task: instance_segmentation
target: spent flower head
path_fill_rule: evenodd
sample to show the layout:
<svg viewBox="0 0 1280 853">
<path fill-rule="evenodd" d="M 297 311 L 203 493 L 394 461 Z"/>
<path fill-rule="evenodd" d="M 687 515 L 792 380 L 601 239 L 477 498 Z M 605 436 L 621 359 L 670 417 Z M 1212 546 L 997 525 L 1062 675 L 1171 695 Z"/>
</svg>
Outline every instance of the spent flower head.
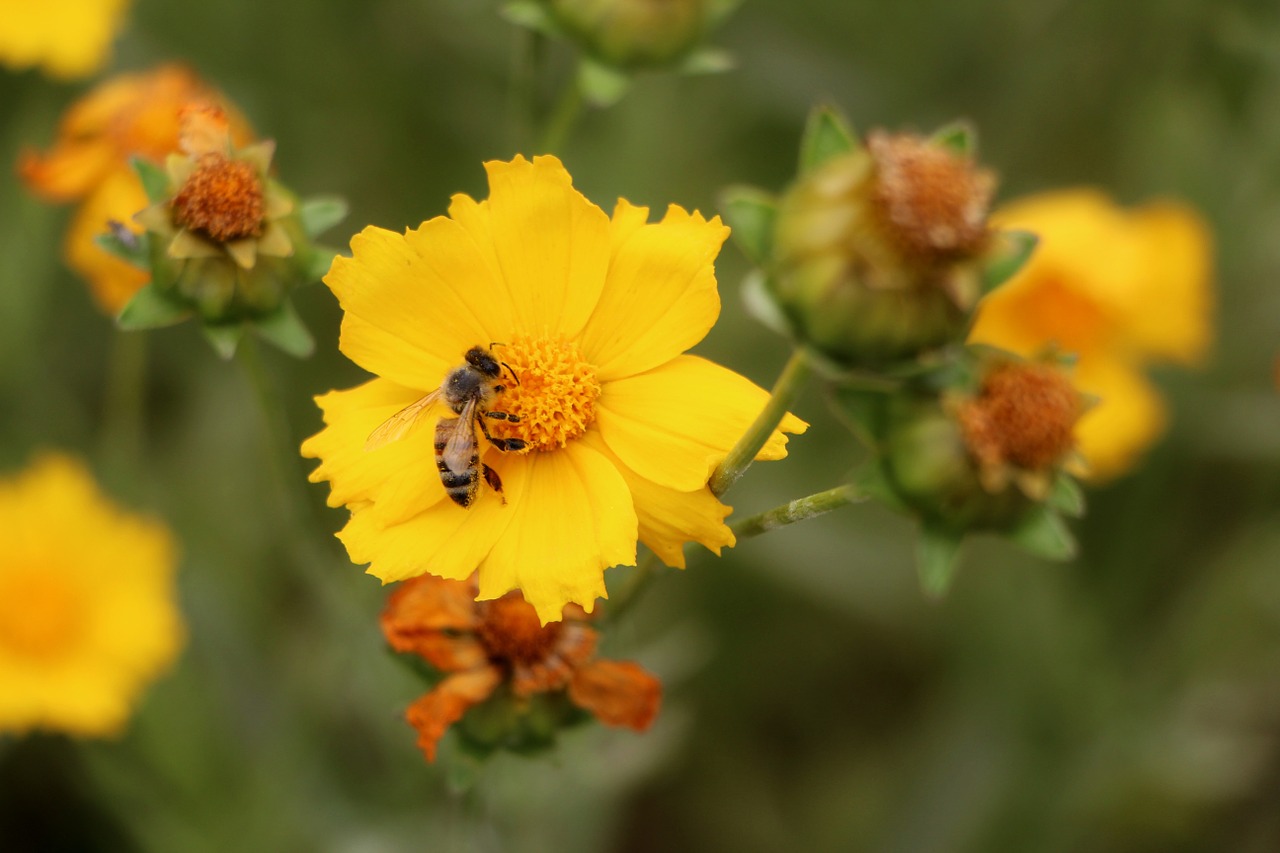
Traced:
<svg viewBox="0 0 1280 853">
<path fill-rule="evenodd" d="M 37 196 L 53 202 L 80 202 L 64 243 L 67 264 L 87 281 L 100 307 L 114 317 L 150 279 L 149 271 L 104 249 L 97 241 L 113 224 L 139 234 L 142 229 L 131 217 L 148 204 L 147 195 L 130 162 L 135 156 L 159 163 L 179 148 L 180 113 L 192 103 L 216 103 L 228 117 L 230 134 L 236 144 L 244 144 L 253 136 L 247 122 L 225 98 L 184 66 L 169 64 L 144 72 L 116 75 L 96 87 L 67 110 L 59 124 L 57 139 L 48 151 L 23 150 L 17 167 L 24 184 Z"/>
<path fill-rule="evenodd" d="M 351 557 L 385 582 L 430 573 L 460 581 L 478 570 L 478 594 L 488 600 L 519 588 L 544 621 L 559 619 L 565 603 L 576 602 L 590 610 L 604 592 L 603 569 L 635 561 L 638 540 L 671 565 L 684 567 L 683 544 L 693 541 L 717 552 L 735 540 L 723 520 L 729 511 L 707 488 L 708 477 L 764 406 L 768 395 L 746 379 L 704 359 L 683 353 L 707 334 L 720 312 L 713 262 L 729 229 L 673 205 L 659 222 L 648 222 L 648 210 L 619 200 L 611 217 L 576 191 L 559 159 L 548 156 L 486 164 L 491 194 L 485 202 L 456 194 L 448 213 L 401 235 L 370 226 L 352 241 L 353 258 L 339 258 L 325 279 L 345 311 L 339 347 L 378 378 L 356 388 L 318 397 L 327 427 L 304 443 L 302 453 L 321 460 L 311 479 L 330 482 L 329 504 L 352 510 L 340 535 Z M 806 424 L 788 415 L 757 457 L 776 460 L 786 454 L 784 432 L 802 432 Z"/>
<path fill-rule="evenodd" d="M 1132 210 L 1121 209 L 1101 193 L 1090 190 L 1062 190 L 1014 201 L 997 212 L 995 220 L 1004 225 L 1036 231 L 1041 243 L 1025 267 L 1004 286 L 982 300 L 970 339 L 1029 355 L 1050 344 L 1077 356 L 1075 383 L 1101 401 L 1082 418 L 1076 434 L 1091 477 L 1105 479 L 1122 473 L 1132 466 L 1144 448 L 1158 437 L 1165 423 L 1164 403 L 1144 375 L 1145 365 L 1164 361 L 1190 365 L 1202 362 L 1212 337 L 1211 237 L 1207 226 L 1192 208 L 1173 202 L 1159 202 Z"/>
<path fill-rule="evenodd" d="M 119 509 L 99 492 L 89 473 L 77 462 L 61 455 L 48 455 L 17 476 L 0 481 L 0 685 L 0 733 L 44 729 L 84 736 L 109 736 L 121 732 L 143 688 L 172 664 L 181 646 L 184 632 L 174 589 L 175 549 L 170 533 L 157 522 Z"/>
<path fill-rule="evenodd" d="M 579 606 L 567 606 L 563 620 L 542 625 L 537 612 L 515 592 L 491 601 L 477 602 L 475 583 L 423 576 L 404 582 L 390 595 L 381 618 L 382 631 L 394 651 L 417 655 L 432 668 L 431 677 L 439 682 L 409 707 L 405 718 L 419 732 L 419 745 L 429 762 L 435 760 L 438 741 L 457 722 L 462 739 L 474 751 L 486 753 L 500 747 L 525 750 L 547 746 L 561 727 L 578 722 L 588 713 L 606 724 L 645 731 L 657 715 L 662 693 L 660 681 L 635 664 L 595 658 L 598 635 Z"/>
</svg>

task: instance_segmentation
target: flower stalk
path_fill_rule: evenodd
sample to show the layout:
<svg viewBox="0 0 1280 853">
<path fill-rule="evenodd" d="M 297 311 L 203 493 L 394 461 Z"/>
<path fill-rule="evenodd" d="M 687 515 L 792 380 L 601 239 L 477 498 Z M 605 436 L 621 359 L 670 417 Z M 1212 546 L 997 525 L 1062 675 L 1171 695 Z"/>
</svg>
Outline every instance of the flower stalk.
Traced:
<svg viewBox="0 0 1280 853">
<path fill-rule="evenodd" d="M 781 527 L 823 515 L 845 506 L 866 501 L 869 497 L 853 485 L 844 485 L 794 500 L 775 508 L 741 520 L 731 527 L 737 539 L 750 538 Z"/>
<path fill-rule="evenodd" d="M 769 401 L 756 419 L 712 474 L 709 483 L 712 493 L 718 497 L 724 494 L 742 476 L 791 408 L 801 388 L 813 371 L 812 364 L 803 349 L 796 348 L 772 390 Z"/>
</svg>

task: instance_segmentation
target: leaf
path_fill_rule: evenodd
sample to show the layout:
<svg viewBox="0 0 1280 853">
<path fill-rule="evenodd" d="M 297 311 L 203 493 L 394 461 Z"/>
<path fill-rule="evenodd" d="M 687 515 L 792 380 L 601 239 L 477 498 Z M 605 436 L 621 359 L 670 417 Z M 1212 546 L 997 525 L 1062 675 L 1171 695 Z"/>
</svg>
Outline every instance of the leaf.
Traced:
<svg viewBox="0 0 1280 853">
<path fill-rule="evenodd" d="M 1014 230 L 1000 231 L 997 238 L 999 243 L 992 256 L 987 262 L 982 273 L 982 294 L 989 293 L 1012 278 L 1027 263 L 1039 242 L 1039 237 L 1031 232 Z"/>
<path fill-rule="evenodd" d="M 134 157 L 131 161 L 132 166 L 137 175 L 150 202 L 154 204 L 163 201 L 170 196 L 168 173 L 161 167 L 141 157 Z"/>
<path fill-rule="evenodd" d="M 631 84 L 631 78 L 622 72 L 584 57 L 579 64 L 577 80 L 580 91 L 587 102 L 596 107 L 605 108 L 613 105 L 623 97 Z"/>
<path fill-rule="evenodd" d="M 135 233 L 117 220 L 108 220 L 108 231 L 94 236 L 94 242 L 97 246 L 115 257 L 143 270 L 149 270 L 151 265 L 147 233 Z"/>
<path fill-rule="evenodd" d="M 1048 499 L 1048 504 L 1065 515 L 1075 518 L 1080 518 L 1085 514 L 1086 506 L 1084 494 L 1078 483 L 1068 475 L 1062 472 L 1055 480 L 1052 491 Z"/>
<path fill-rule="evenodd" d="M 1007 538 L 1032 554 L 1046 559 L 1057 560 L 1065 560 L 1073 558 L 1077 552 L 1076 541 L 1060 517 L 1046 507 L 1038 506 L 1033 509 L 1023 521 L 1007 534 Z"/>
<path fill-rule="evenodd" d="M 288 354 L 301 359 L 309 357 L 314 350 L 314 339 L 292 305 L 286 301 L 277 310 L 251 321 L 254 329 L 262 338 Z"/>
<path fill-rule="evenodd" d="M 157 290 L 154 284 L 149 284 L 137 292 L 125 306 L 117 317 L 117 326 L 123 330 L 137 331 L 173 325 L 186 319 L 193 313 L 190 307 Z"/>
<path fill-rule="evenodd" d="M 343 253 L 339 249 L 321 244 L 314 244 L 301 271 L 304 281 L 309 282 L 321 281 L 328 274 L 335 258 Z"/>
<path fill-rule="evenodd" d="M 952 531 L 923 524 L 917 544 L 917 566 L 922 589 L 927 596 L 934 599 L 942 598 L 949 589 L 954 577 L 958 562 L 959 553 L 963 540 L 963 535 Z"/>
<path fill-rule="evenodd" d="M 243 336 L 244 328 L 240 322 L 213 324 L 207 323 L 202 325 L 203 334 L 221 358 L 225 360 L 231 360 L 234 356 L 239 343 Z"/>
<path fill-rule="evenodd" d="M 935 132 L 931 138 L 931 142 L 949 149 L 959 155 L 971 158 L 976 155 L 977 147 L 977 137 L 976 130 L 971 123 L 962 120 L 947 125 Z"/>
<path fill-rule="evenodd" d="M 777 213 L 776 198 L 758 188 L 742 185 L 726 187 L 721 196 L 721 208 L 732 231 L 732 236 L 749 260 L 757 266 L 767 266 L 772 254 L 772 246 Z"/>
<path fill-rule="evenodd" d="M 693 52 L 682 62 L 678 69 L 678 73 L 689 75 L 703 75 L 723 73 L 734 69 L 737 65 L 736 59 L 729 51 L 718 48 L 704 47 Z"/>
<path fill-rule="evenodd" d="M 302 202 L 298 211 L 300 222 L 307 236 L 313 238 L 339 223 L 347 216 L 349 209 L 344 198 L 337 196 L 322 196 L 310 198 Z"/>
<path fill-rule="evenodd" d="M 794 337 L 789 320 L 783 310 L 776 302 L 766 283 L 765 273 L 755 269 L 744 278 L 741 293 L 747 313 L 767 328 L 785 337 Z"/>
<path fill-rule="evenodd" d="M 858 147 L 858 141 L 853 130 L 835 108 L 826 105 L 816 107 L 812 110 L 807 120 L 800 147 L 800 173 L 808 172 L 835 157 L 853 150 Z"/>
<path fill-rule="evenodd" d="M 713 27 L 717 25 L 735 11 L 741 4 L 743 0 L 708 0 L 706 16 L 709 27 Z"/>
</svg>

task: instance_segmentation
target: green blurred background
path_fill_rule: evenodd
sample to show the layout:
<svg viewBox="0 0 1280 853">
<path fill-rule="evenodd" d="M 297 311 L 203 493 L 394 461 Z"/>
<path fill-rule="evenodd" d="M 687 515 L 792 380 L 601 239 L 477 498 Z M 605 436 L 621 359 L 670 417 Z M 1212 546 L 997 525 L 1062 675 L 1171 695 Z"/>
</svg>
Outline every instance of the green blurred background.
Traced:
<svg viewBox="0 0 1280 853">
<path fill-rule="evenodd" d="M 1001 198 L 1067 185 L 1100 185 L 1126 205 L 1169 194 L 1198 205 L 1217 232 L 1220 341 L 1202 372 L 1156 374 L 1172 408 L 1172 429 L 1134 474 L 1092 494 L 1075 563 L 1045 564 L 995 542 L 975 541 L 949 599 L 923 602 L 912 561 L 913 524 L 874 506 L 858 506 L 742 544 L 719 561 L 699 552 L 687 572 L 665 575 L 605 650 L 650 667 L 667 682 L 666 707 L 648 736 L 591 727 L 570 733 L 549 757 L 494 759 L 468 794 L 454 794 L 448 760 L 428 768 L 399 716 L 421 685 L 385 651 L 375 621 L 384 593 L 327 535 L 343 523 L 298 460 L 287 490 L 270 464 L 274 447 L 241 365 L 220 362 L 190 324 L 148 335 L 147 406 L 140 466 L 107 415 L 103 389 L 122 344 L 58 255 L 70 211 L 31 200 L 8 172 L 0 199 L 0 470 L 18 470 L 37 448 L 59 447 L 87 455 L 110 493 L 165 517 L 184 543 L 180 585 L 190 642 L 175 671 L 153 686 L 121 741 L 72 744 L 55 737 L 0 740 L 0 849 L 187 851 L 779 851 L 1277 851 L 1280 847 L 1280 410 L 1272 375 L 1280 313 L 1280 14 L 1274 3 L 1180 0 L 869 3 L 843 0 L 748 1 L 712 39 L 738 56 L 738 70 L 710 77 L 643 76 L 615 109 L 586 114 L 562 152 L 580 190 L 607 209 L 618 195 L 660 209 L 670 202 L 709 211 L 730 182 L 781 188 L 792 174 L 801 123 L 814 102 L 839 104 L 858 125 L 929 129 L 960 116 L 978 125 L 983 159 L 1002 174 Z M 221 0 L 204 4 L 137 0 L 111 70 L 184 60 L 237 101 L 263 135 L 277 138 L 280 176 L 303 195 L 336 191 L 351 200 L 351 217 L 328 236 L 337 244 L 368 223 L 399 230 L 443 212 L 451 192 L 486 193 L 481 161 L 516 152 L 510 90 L 521 35 L 484 0 Z M 860 453 L 812 388 L 798 406 L 813 426 L 786 462 L 754 467 L 730 498 L 744 515 L 832 485 Z M 298 441 L 321 426 L 311 395 L 360 382 L 363 374 L 336 351 L 338 307 L 318 284 L 295 295 L 320 344 L 309 362 L 263 353 Z M 719 260 L 723 319 L 697 350 L 769 386 L 786 358 L 786 346 L 749 320 L 737 295 L 747 264 L 731 245 Z M 48 145 L 61 110 L 85 90 L 28 73 L 0 73 L 0 162 L 13 163 L 22 145 Z M 545 100 L 568 72 L 572 54 L 561 44 L 550 51 Z M 299 523 L 313 531 L 301 544 L 288 534 Z"/>
</svg>

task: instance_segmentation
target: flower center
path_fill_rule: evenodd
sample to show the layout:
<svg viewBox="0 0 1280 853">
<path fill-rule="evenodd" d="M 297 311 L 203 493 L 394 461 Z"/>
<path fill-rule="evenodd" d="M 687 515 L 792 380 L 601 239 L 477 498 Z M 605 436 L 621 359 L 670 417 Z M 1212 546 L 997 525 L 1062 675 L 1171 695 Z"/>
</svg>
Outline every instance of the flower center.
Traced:
<svg viewBox="0 0 1280 853">
<path fill-rule="evenodd" d="M 0 569 L 0 649 L 37 663 L 48 663 L 65 655 L 84 633 L 86 612 L 84 600 L 80 590 L 63 576 L 41 568 Z"/>
<path fill-rule="evenodd" d="M 172 201 L 174 217 L 177 224 L 206 235 L 216 241 L 225 242 L 261 235 L 265 208 L 262 183 L 252 166 L 246 162 L 231 160 L 220 154 L 210 153 L 202 156 L 196 169 L 188 178 Z"/>
<path fill-rule="evenodd" d="M 1008 364 L 993 369 L 983 380 L 979 395 L 961 408 L 958 417 L 966 445 L 980 462 L 991 464 L 1009 463 L 1029 470 L 1045 470 L 1058 463 L 1074 446 L 1074 426 L 1082 411 L 1080 395 L 1059 370 L 1044 364 Z"/>
<path fill-rule="evenodd" d="M 495 355 L 519 378 L 519 385 L 508 380 L 504 391 L 495 404 L 495 408 L 518 417 L 518 423 L 495 422 L 494 434 L 504 437 L 522 439 L 530 449 L 544 451 L 562 448 L 571 440 L 582 436 L 595 419 L 595 403 L 602 389 L 591 365 L 582 360 L 575 344 L 562 338 L 536 338 L 522 335 L 510 343 L 495 349 Z"/>
<path fill-rule="evenodd" d="M 542 627 L 535 609 L 516 592 L 495 600 L 479 603 L 483 623 L 476 632 L 490 657 L 513 663 L 529 664 L 546 660 L 556 647 L 563 629 L 563 622 L 554 622 Z"/>
</svg>

